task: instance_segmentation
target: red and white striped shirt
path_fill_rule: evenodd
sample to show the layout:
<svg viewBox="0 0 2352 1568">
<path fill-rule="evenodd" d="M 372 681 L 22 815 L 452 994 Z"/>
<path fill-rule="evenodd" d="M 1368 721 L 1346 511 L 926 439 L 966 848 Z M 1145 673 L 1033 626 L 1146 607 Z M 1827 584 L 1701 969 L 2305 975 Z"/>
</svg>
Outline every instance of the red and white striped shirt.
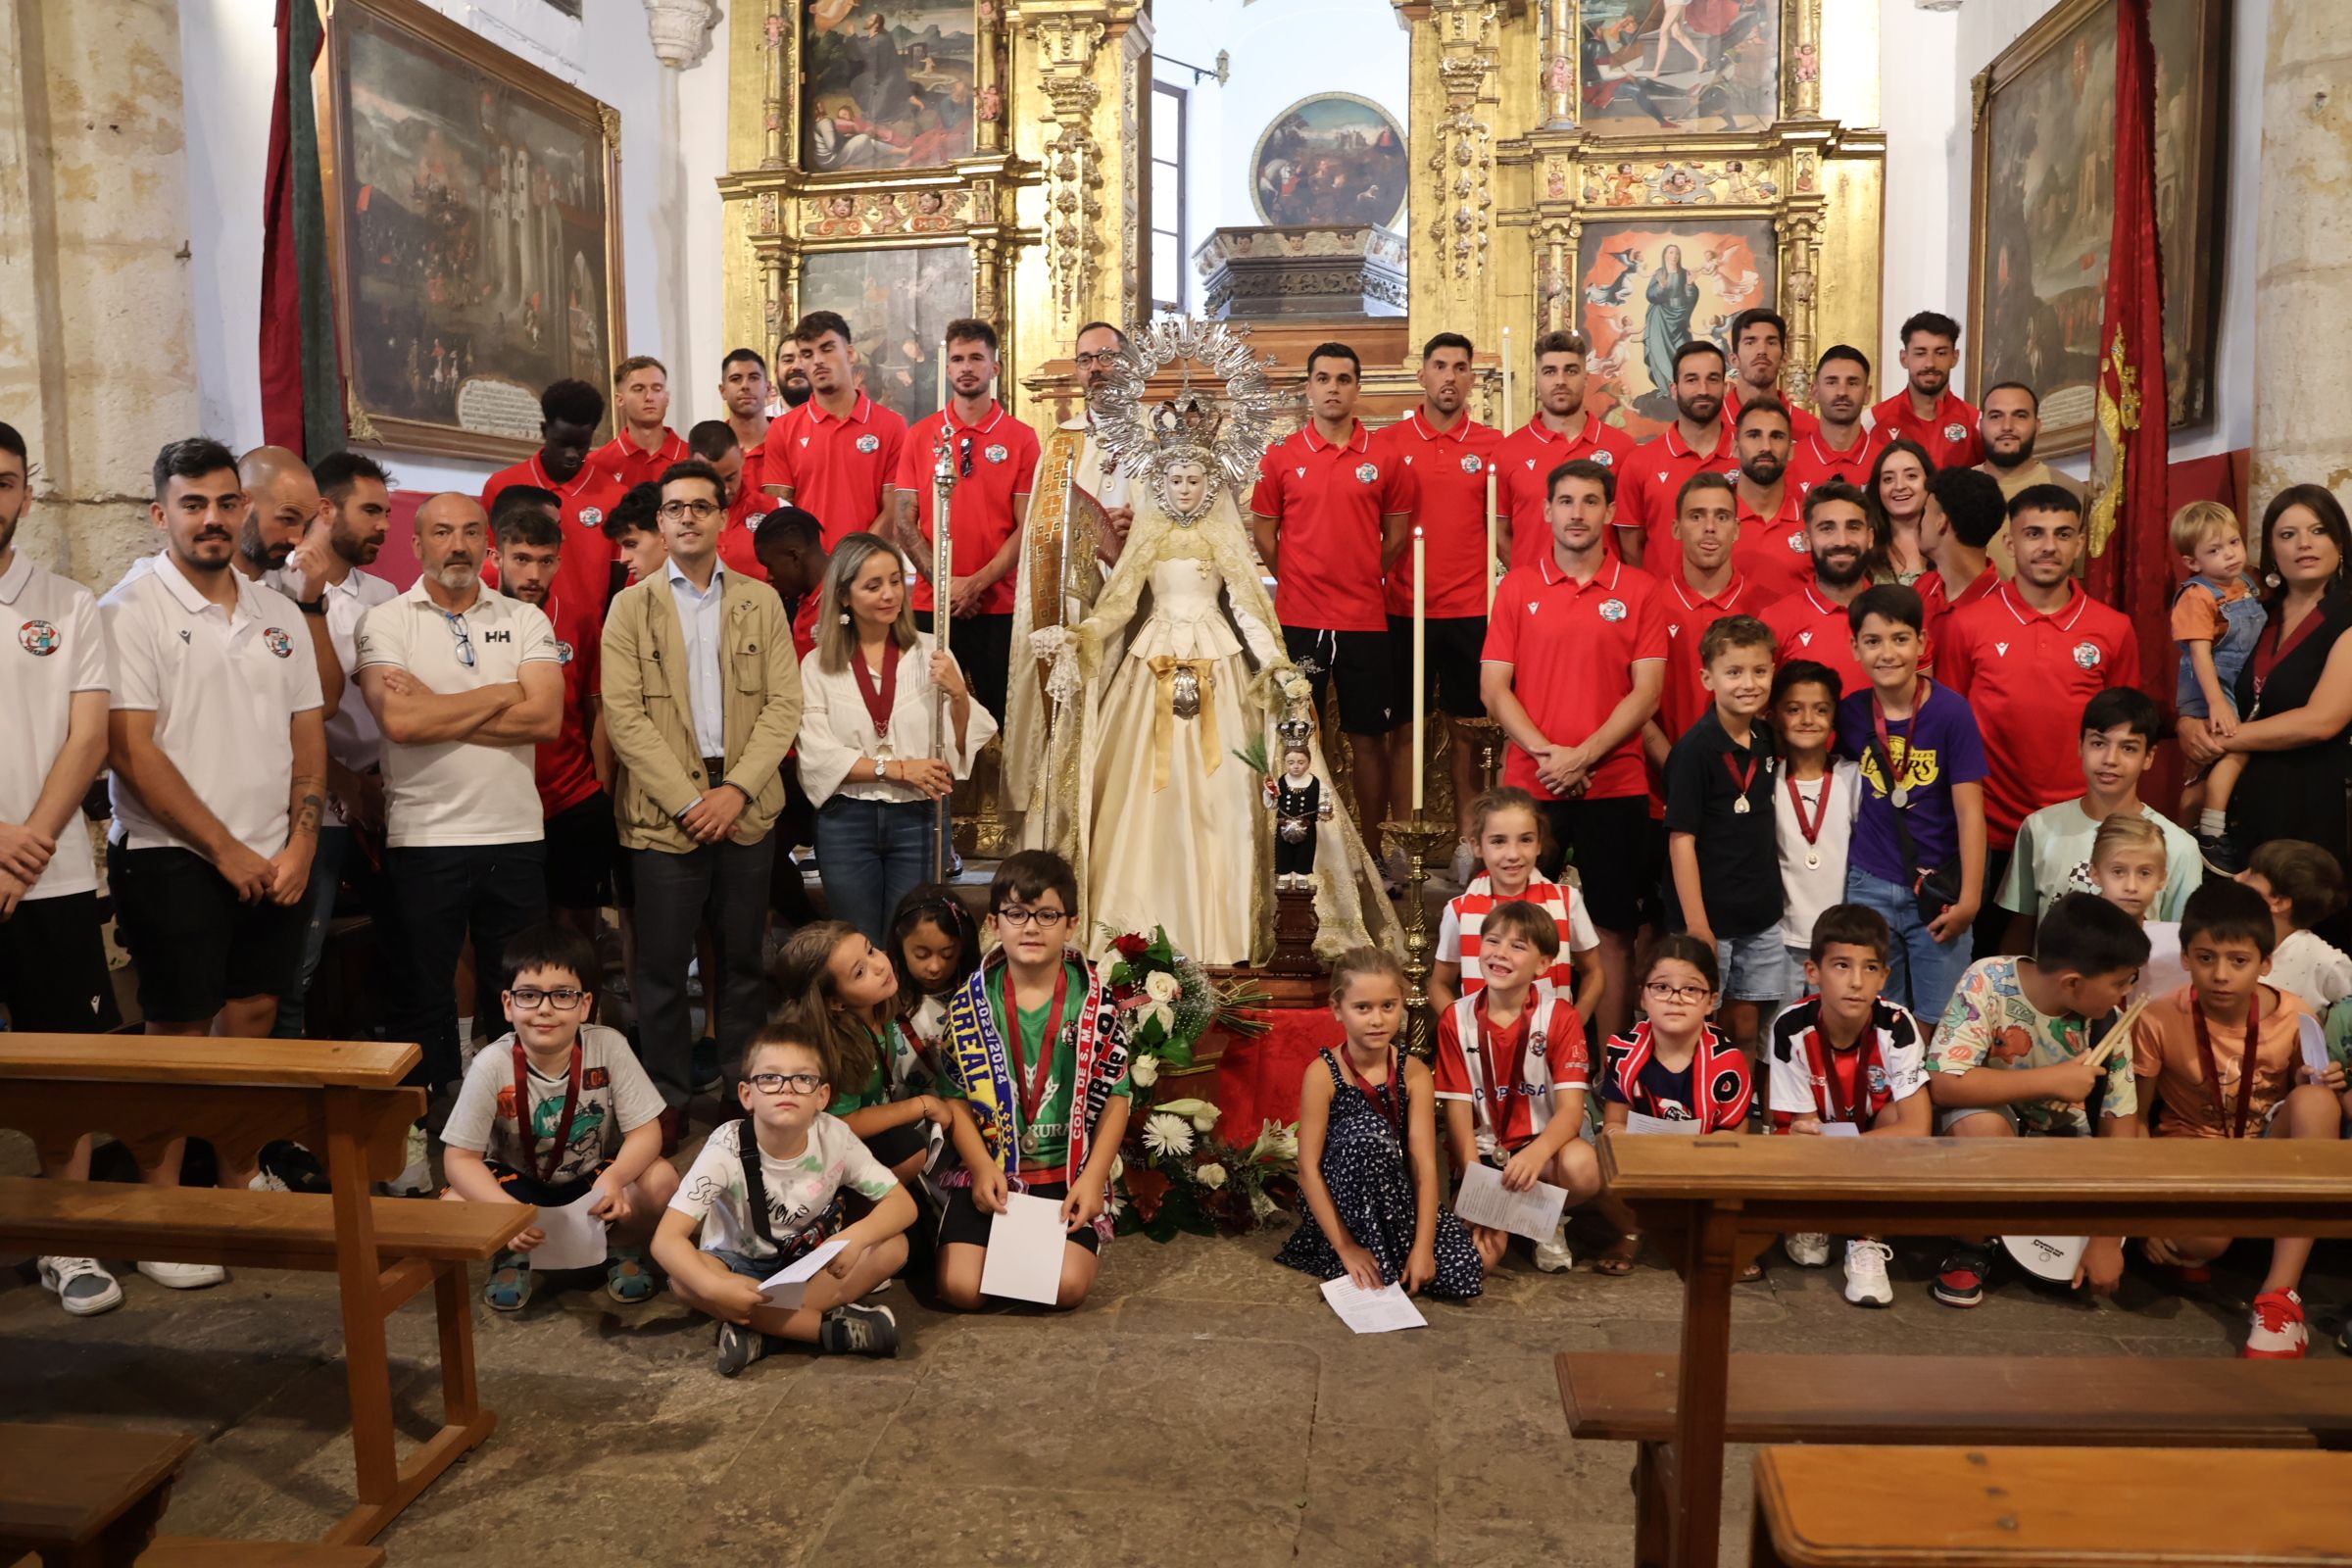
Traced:
<svg viewBox="0 0 2352 1568">
<path fill-rule="evenodd" d="M 1590 1088 L 1591 1066 L 1583 1020 L 1568 992 L 1541 979 L 1532 989 L 1515 1023 L 1497 1030 L 1487 1018 L 1488 993 L 1460 998 L 1440 1017 L 1434 1077 L 1436 1099 L 1467 1102 L 1472 1106 L 1477 1146 L 1481 1157 L 1494 1157 L 1519 1149 L 1543 1133 L 1551 1116 L 1555 1090 Z"/>
<path fill-rule="evenodd" d="M 1469 883 L 1462 894 L 1449 901 L 1442 916 L 1435 960 L 1459 965 L 1458 992 L 1463 999 L 1475 995 L 1485 984 L 1480 956 L 1482 922 L 1496 905 L 1521 900 L 1539 905 L 1552 914 L 1560 935 L 1561 953 L 1542 980 L 1574 994 L 1574 969 L 1571 955 L 1597 948 L 1597 934 L 1578 889 L 1534 878 L 1522 894 L 1507 897 L 1494 893 L 1489 875 L 1482 872 Z"/>
</svg>

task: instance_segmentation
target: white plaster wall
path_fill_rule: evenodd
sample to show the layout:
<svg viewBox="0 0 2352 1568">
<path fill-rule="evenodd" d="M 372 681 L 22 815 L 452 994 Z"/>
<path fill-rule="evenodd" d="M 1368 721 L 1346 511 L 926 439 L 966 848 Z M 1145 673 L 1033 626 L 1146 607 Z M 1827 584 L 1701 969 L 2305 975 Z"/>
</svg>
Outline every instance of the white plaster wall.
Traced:
<svg viewBox="0 0 2352 1568">
<path fill-rule="evenodd" d="M 725 172 L 726 23 L 718 23 L 709 55 L 682 79 L 652 52 L 643 0 L 586 0 L 578 22 L 538 0 L 426 0 L 488 40 L 614 107 L 622 118 L 621 191 L 626 348 L 662 359 L 671 373 L 673 428 L 723 413 L 716 391 L 718 362 L 732 345 L 720 342 L 720 204 L 713 181 Z M 274 72 L 273 8 L 264 0 L 181 0 L 180 17 L 198 375 L 203 430 L 240 449 L 262 439 L 258 345 L 264 181 Z M 495 466 L 391 450 L 382 456 L 405 488 L 475 488 Z"/>
</svg>

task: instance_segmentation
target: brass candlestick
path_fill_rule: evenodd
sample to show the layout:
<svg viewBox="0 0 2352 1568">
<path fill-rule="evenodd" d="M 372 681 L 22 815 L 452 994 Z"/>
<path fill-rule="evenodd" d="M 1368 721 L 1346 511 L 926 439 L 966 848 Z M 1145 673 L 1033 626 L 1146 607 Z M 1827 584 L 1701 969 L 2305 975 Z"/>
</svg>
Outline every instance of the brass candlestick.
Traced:
<svg viewBox="0 0 2352 1568">
<path fill-rule="evenodd" d="M 1428 1004 L 1427 981 L 1432 971 L 1434 943 L 1423 896 L 1430 857 L 1449 847 L 1456 840 L 1457 828 L 1451 819 L 1424 815 L 1407 820 L 1392 819 L 1382 824 L 1386 843 L 1403 856 L 1406 863 L 1403 921 L 1407 990 L 1406 1049 L 1428 1060 L 1434 1056 L 1435 1021 Z"/>
<path fill-rule="evenodd" d="M 1002 734 L 989 741 L 974 760 L 973 777 L 978 803 L 973 837 L 974 856 L 983 859 L 1003 858 L 1009 847 L 999 800 L 1003 787 Z"/>
<path fill-rule="evenodd" d="M 1476 745 L 1478 758 L 1477 777 L 1481 791 L 1495 787 L 1498 780 L 1497 764 L 1504 738 L 1501 726 L 1493 718 L 1459 718 L 1450 720 L 1463 743 Z"/>
</svg>

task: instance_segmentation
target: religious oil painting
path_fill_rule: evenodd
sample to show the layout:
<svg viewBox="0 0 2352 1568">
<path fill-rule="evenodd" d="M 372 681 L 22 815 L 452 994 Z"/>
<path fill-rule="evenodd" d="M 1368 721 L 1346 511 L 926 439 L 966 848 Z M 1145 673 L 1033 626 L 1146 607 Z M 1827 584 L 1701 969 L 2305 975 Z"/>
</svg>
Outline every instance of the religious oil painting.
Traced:
<svg viewBox="0 0 2352 1568">
<path fill-rule="evenodd" d="M 803 170 L 813 172 L 932 168 L 971 154 L 974 149 L 975 0 L 799 0 L 803 76 L 800 153 Z"/>
<path fill-rule="evenodd" d="M 942 341 L 949 322 L 970 315 L 972 290 L 970 251 L 961 244 L 881 249 L 821 250 L 807 255 L 801 268 L 800 312 L 830 310 L 840 314 L 851 323 L 858 369 L 868 396 L 905 416 L 910 423 L 939 411 Z M 1009 379 L 1015 368 L 1005 365 L 1003 374 Z"/>
<path fill-rule="evenodd" d="M 1651 220 L 1587 224 L 1581 233 L 1577 265 L 1578 323 L 1590 346 L 1587 408 L 1640 440 L 1656 434 L 1677 417 L 1671 391 L 1675 352 L 1693 337 L 1713 341 L 1730 350 L 1730 322 L 1741 310 L 1777 306 L 1777 257 L 1770 219 L 1677 222 Z"/>
<path fill-rule="evenodd" d="M 521 457 L 538 444 L 538 389 L 571 376 L 604 387 L 619 356 L 618 119 L 610 109 L 411 0 L 339 0 L 319 67 L 321 146 L 338 311 L 357 438 L 418 451 L 483 458 Z"/>
<path fill-rule="evenodd" d="M 1584 128 L 1596 135 L 1643 135 L 1679 131 L 1747 134 L 1767 127 L 1779 118 L 1783 0 L 1584 0 L 1579 12 Z"/>
<path fill-rule="evenodd" d="M 1278 114 L 1258 139 L 1252 160 L 1254 205 L 1262 220 L 1270 225 L 1367 224 L 1394 226 L 1402 215 L 1408 176 L 1405 135 L 1394 118 L 1372 101 L 1349 94 L 1327 93 L 1306 98 Z"/>
<path fill-rule="evenodd" d="M 1975 142 L 1976 214 L 1968 350 L 1970 392 L 2011 379 L 2038 388 L 2041 395 L 2042 455 L 2080 450 L 2090 446 L 2114 201 L 2114 103 L 2117 17 L 2114 0 L 2069 0 L 1999 56 L 1979 83 L 1985 101 Z M 2218 258 L 2224 243 L 2229 18 L 2223 0 L 2164 0 L 2150 9 L 2155 61 L 2157 220 L 2164 270 L 2164 351 L 2171 425 L 2178 427 L 2208 416 L 2214 350 Z"/>
</svg>

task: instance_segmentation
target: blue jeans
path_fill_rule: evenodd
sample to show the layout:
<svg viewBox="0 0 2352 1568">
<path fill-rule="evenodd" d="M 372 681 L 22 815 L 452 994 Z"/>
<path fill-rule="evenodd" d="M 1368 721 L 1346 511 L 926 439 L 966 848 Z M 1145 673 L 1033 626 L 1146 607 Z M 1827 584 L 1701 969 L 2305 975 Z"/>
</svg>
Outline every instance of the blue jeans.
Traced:
<svg viewBox="0 0 2352 1568">
<path fill-rule="evenodd" d="M 1965 928 L 1947 944 L 1931 938 L 1911 890 L 1849 864 L 1845 898 L 1880 912 L 1886 920 L 1893 937 L 1885 995 L 1909 1007 L 1925 1028 L 1937 1027 L 1954 989 L 1973 958 L 1972 933 Z"/>
<path fill-rule="evenodd" d="M 912 888 L 933 879 L 933 829 L 941 814 L 932 802 L 883 802 L 836 796 L 817 809 L 814 838 L 820 879 L 832 916 L 851 922 L 878 946 L 887 946 L 887 927 L 900 900 Z"/>
<path fill-rule="evenodd" d="M 297 1039 L 305 1037 L 307 995 L 322 957 L 324 943 L 334 915 L 341 869 L 352 843 L 351 830 L 339 825 L 321 825 L 302 906 L 305 921 L 301 951 L 294 982 L 280 1000 L 272 1038 Z"/>
</svg>

